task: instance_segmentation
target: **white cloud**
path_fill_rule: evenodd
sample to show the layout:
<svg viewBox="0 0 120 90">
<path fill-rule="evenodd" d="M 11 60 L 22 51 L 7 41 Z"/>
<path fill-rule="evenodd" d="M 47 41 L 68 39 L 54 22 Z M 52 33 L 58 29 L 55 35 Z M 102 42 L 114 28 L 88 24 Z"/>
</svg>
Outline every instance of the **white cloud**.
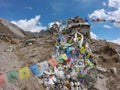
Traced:
<svg viewBox="0 0 120 90">
<path fill-rule="evenodd" d="M 106 4 L 107 3 L 103 2 L 103 6 L 106 6 Z"/>
<path fill-rule="evenodd" d="M 48 28 L 44 26 L 43 27 L 40 21 L 39 23 L 40 15 L 38 15 L 36 16 L 35 17 L 30 19 L 30 20 L 25 19 L 17 21 L 12 21 L 10 22 L 18 26 L 24 30 L 26 31 L 37 32 L 41 32 L 39 31 L 44 30 Z"/>
<path fill-rule="evenodd" d="M 97 39 L 97 35 L 92 32 L 90 32 L 90 35 L 92 39 Z"/>
<path fill-rule="evenodd" d="M 33 8 L 29 6 L 30 7 L 26 6 L 25 8 L 30 10 L 34 9 Z"/>
<path fill-rule="evenodd" d="M 91 14 L 89 14 L 89 17 L 92 18 L 97 18 L 111 20 L 120 20 L 120 15 L 119 17 L 120 13 L 120 8 L 116 9 L 118 10 L 112 11 L 108 11 L 108 12 L 104 9 L 100 9 L 96 10 Z"/>
<path fill-rule="evenodd" d="M 107 18 L 109 16 L 105 13 L 107 12 L 103 9 L 97 9 L 99 10 L 95 10 L 92 14 L 89 14 L 89 17 L 92 18 Z"/>
<path fill-rule="evenodd" d="M 114 10 L 110 10 L 109 8 L 109 10 L 105 10 L 104 8 L 93 11 L 93 13 L 89 14 L 89 18 L 98 18 L 102 19 L 113 20 L 120 21 L 120 0 L 109 0 L 108 3 L 108 9 L 109 7 L 114 8 Z"/>
<path fill-rule="evenodd" d="M 120 38 L 115 39 L 117 40 L 112 40 L 111 42 L 115 43 L 120 45 Z"/>
<path fill-rule="evenodd" d="M 110 29 L 112 28 L 112 27 L 108 25 L 104 25 L 103 27 Z"/>
<path fill-rule="evenodd" d="M 108 5 L 110 7 L 119 8 L 120 6 L 120 0 L 109 0 Z"/>
</svg>

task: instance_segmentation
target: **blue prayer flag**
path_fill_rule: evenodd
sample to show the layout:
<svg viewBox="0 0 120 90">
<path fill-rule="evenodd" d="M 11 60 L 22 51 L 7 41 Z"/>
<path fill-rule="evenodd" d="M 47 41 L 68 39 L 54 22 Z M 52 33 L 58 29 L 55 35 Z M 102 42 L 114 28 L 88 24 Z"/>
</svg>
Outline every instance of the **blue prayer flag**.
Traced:
<svg viewBox="0 0 120 90">
<path fill-rule="evenodd" d="M 33 64 L 35 65 L 30 66 L 30 70 L 31 70 L 33 75 L 36 76 L 40 76 L 40 74 L 41 74 L 39 69 L 38 64 Z"/>
</svg>

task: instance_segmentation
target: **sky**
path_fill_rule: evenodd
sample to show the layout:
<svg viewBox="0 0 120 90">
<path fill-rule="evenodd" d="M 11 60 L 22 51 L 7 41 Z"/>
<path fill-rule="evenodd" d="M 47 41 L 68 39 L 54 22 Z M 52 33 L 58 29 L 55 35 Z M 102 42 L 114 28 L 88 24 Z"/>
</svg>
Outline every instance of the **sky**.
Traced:
<svg viewBox="0 0 120 90">
<path fill-rule="evenodd" d="M 79 16 L 83 18 L 88 18 L 86 19 L 90 20 L 94 18 L 99 18 L 103 19 L 120 21 L 120 0 L 0 0 L 0 18 L 3 18 L 17 25 L 23 29 L 27 31 L 38 32 L 41 30 L 46 29 L 49 27 L 54 20 L 66 20 L 71 17 Z M 104 39 L 115 43 L 120 44 L 120 24 L 113 23 L 109 22 L 88 22 L 91 26 L 91 34 L 92 38 L 97 39 Z"/>
</svg>

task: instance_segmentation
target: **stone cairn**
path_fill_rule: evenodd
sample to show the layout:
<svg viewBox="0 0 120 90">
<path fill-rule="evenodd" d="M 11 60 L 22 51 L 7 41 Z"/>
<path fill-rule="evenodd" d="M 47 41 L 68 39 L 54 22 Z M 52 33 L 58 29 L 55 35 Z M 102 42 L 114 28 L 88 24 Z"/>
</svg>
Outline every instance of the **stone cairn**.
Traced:
<svg viewBox="0 0 120 90">
<path fill-rule="evenodd" d="M 53 52 L 52 59 L 47 62 L 51 65 L 49 65 L 49 69 L 45 71 L 43 76 L 44 78 L 44 85 L 45 85 L 47 90 L 81 90 L 85 88 L 89 88 L 93 87 L 95 82 L 96 82 L 97 78 L 96 66 L 96 62 L 94 59 L 94 55 L 91 50 L 90 45 L 90 39 L 89 30 L 88 30 L 82 31 L 85 28 L 86 29 L 86 26 L 90 26 L 89 25 L 85 23 L 85 21 L 81 18 L 77 16 L 78 17 L 72 18 L 70 18 L 67 22 L 63 21 L 59 21 L 60 25 L 57 26 L 56 22 L 55 25 L 56 27 L 53 28 L 57 28 L 58 36 L 58 37 L 56 40 L 56 42 L 53 48 Z M 87 37 L 86 33 L 87 31 L 88 35 Z M 62 30 L 59 29 L 63 28 L 62 29 Z"/>
</svg>

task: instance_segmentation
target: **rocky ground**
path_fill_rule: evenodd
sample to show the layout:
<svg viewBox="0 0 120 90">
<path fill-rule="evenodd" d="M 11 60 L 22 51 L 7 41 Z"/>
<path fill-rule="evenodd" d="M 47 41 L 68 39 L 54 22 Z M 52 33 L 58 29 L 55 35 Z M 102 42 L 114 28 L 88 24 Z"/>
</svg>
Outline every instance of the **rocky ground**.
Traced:
<svg viewBox="0 0 120 90">
<path fill-rule="evenodd" d="M 54 44 L 54 40 L 52 36 L 49 36 L 47 37 L 36 39 L 34 43 L 33 44 L 29 43 L 28 44 L 23 42 L 20 43 L 16 45 L 17 44 L 11 44 L 2 40 L 0 40 L 0 72 L 6 72 L 13 69 L 17 69 L 17 70 L 22 67 L 27 66 L 29 66 L 35 63 L 36 63 L 46 60 L 50 59 L 52 54 L 52 48 Z M 7 85 L 1 87 L 0 85 L 0 90 L 44 90 L 43 86 L 42 89 L 40 85 L 38 82 L 37 78 L 36 78 L 32 76 L 32 77 L 29 78 L 29 79 L 21 81 L 20 80 L 16 82 L 11 84 L 9 83 L 7 83 Z"/>
<path fill-rule="evenodd" d="M 93 40 L 91 44 L 92 50 L 97 57 L 97 58 L 98 74 L 99 72 L 98 78 L 99 78 L 97 82 L 102 82 L 100 83 L 99 83 L 97 87 L 101 90 L 120 90 L 120 76 L 119 78 L 120 74 L 120 54 L 119 56 L 120 52 L 120 46 L 109 42 L 107 42 L 103 40 L 98 40 L 100 41 L 94 40 Z M 103 88 L 104 87 L 106 88 Z"/>
<path fill-rule="evenodd" d="M 29 66 L 32 64 L 40 62 L 46 60 L 50 59 L 52 54 L 53 49 L 52 48 L 54 44 L 55 40 L 55 36 L 50 35 L 48 36 L 39 38 L 34 40 L 34 43 L 27 43 L 23 41 L 18 44 L 11 44 L 2 40 L 0 40 L 0 72 L 6 72 L 13 69 L 18 69 L 25 66 Z M 92 40 L 91 45 L 91 47 L 96 58 L 98 73 L 98 79 L 95 85 L 95 87 L 99 90 L 120 90 L 120 67 L 120 55 L 119 57 L 120 50 L 120 46 L 112 43 L 107 43 L 107 42 L 102 40 L 100 41 Z M 31 76 L 31 77 L 23 81 L 19 80 L 17 82 L 13 83 L 12 84 L 8 83 L 4 86 L 0 86 L 0 90 L 45 90 L 45 89 L 42 84 L 41 86 L 42 80 L 43 79 L 39 79 L 39 80 L 35 77 Z"/>
</svg>

